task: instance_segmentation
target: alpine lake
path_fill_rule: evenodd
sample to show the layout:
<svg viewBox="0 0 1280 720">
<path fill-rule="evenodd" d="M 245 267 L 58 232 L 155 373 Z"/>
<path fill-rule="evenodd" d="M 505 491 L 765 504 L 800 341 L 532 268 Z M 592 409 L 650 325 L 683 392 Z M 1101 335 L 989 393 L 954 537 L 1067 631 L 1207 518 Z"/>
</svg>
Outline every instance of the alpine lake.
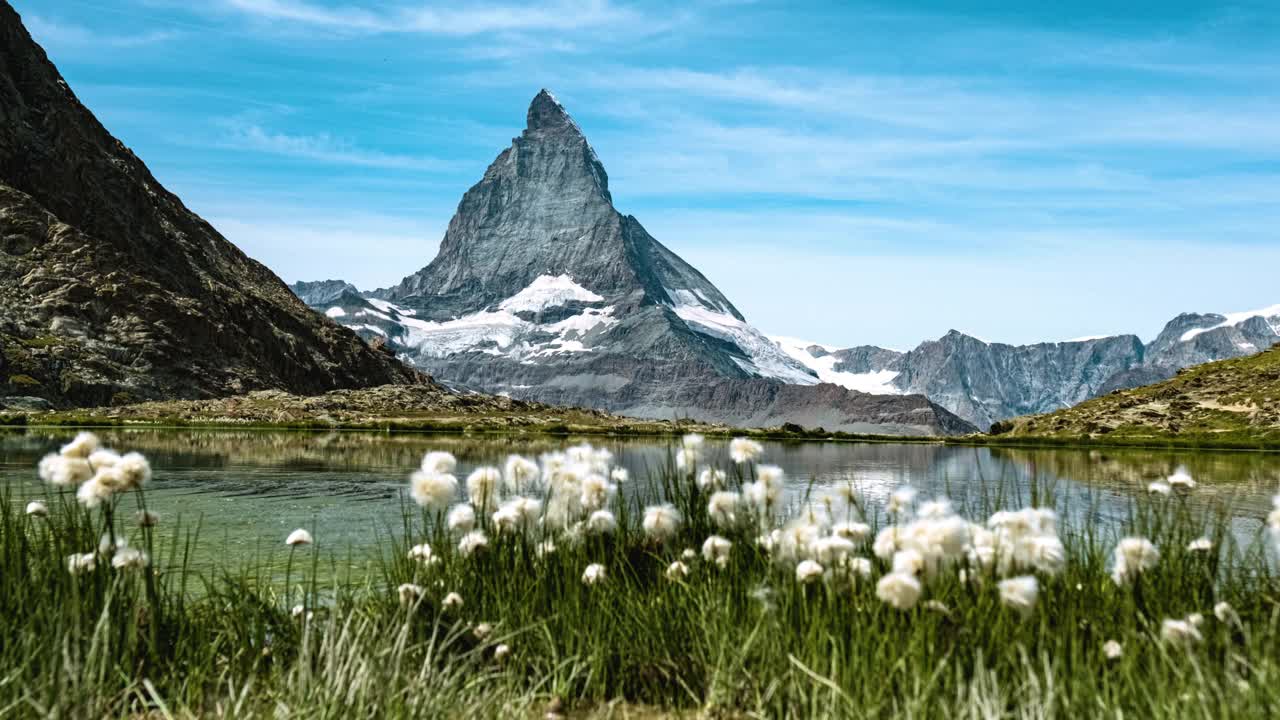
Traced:
<svg viewBox="0 0 1280 720">
<path fill-rule="evenodd" d="M 458 456 L 458 478 L 483 465 L 501 466 L 511 453 L 533 458 L 584 441 L 611 451 L 634 485 L 673 467 L 677 441 L 669 438 L 580 438 L 545 436 L 231 430 L 104 429 L 96 431 L 106 447 L 146 454 L 155 474 L 146 489 L 146 506 L 161 517 L 157 538 L 173 547 L 190 546 L 188 558 L 194 567 L 233 567 L 264 562 L 277 566 L 287 554 L 283 540 L 295 528 L 311 529 L 329 568 L 359 566 L 373 558 L 392 536 L 403 534 L 406 516 L 417 514 L 408 496 L 407 478 L 428 450 L 446 450 Z M 1087 527 L 1104 534 L 1118 532 L 1131 510 L 1133 496 L 1147 492 L 1147 485 L 1184 467 L 1200 485 L 1181 502 L 1216 505 L 1232 516 L 1231 531 L 1244 546 L 1259 538 L 1273 496 L 1280 487 L 1280 454 L 1192 450 L 1029 448 L 974 447 L 936 443 L 766 442 L 762 461 L 783 467 L 788 479 L 788 503 L 798 507 L 830 486 L 851 485 L 865 502 L 866 514 L 882 517 L 889 494 L 905 484 L 917 489 L 921 498 L 948 497 L 960 513 L 981 521 L 968 507 L 1053 506 L 1076 529 Z M 77 431 L 65 428 L 29 428 L 0 433 L 0 486 L 10 502 L 59 501 L 55 492 L 37 479 L 36 466 L 41 457 L 68 441 Z M 730 466 L 727 442 L 706 441 L 705 462 L 720 467 Z M 122 513 L 133 513 L 134 499 L 122 497 Z"/>
</svg>

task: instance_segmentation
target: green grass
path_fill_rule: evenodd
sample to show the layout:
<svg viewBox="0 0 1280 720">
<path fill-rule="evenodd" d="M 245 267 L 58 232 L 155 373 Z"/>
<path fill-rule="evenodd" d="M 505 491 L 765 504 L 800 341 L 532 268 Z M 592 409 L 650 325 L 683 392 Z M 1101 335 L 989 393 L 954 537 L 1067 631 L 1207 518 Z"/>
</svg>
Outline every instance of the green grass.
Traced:
<svg viewBox="0 0 1280 720">
<path fill-rule="evenodd" d="M 148 530 L 124 522 L 144 500 L 141 492 L 118 496 L 109 511 L 86 511 L 67 493 L 48 492 L 50 518 L 27 517 L 4 489 L 0 509 L 0 717 L 540 717 L 557 698 L 576 716 L 668 713 L 720 717 L 1272 717 L 1280 708 L 1280 588 L 1262 533 L 1241 547 L 1229 532 L 1230 507 L 1189 503 L 1178 497 L 1137 498 L 1128 509 L 1122 532 L 1149 536 L 1162 550 L 1161 562 L 1131 587 L 1116 587 L 1107 573 L 1116 535 L 1069 519 L 1090 516 L 1092 508 L 1066 508 L 1050 484 L 1020 488 L 993 481 L 965 516 L 979 521 L 995 509 L 1033 504 L 1059 507 L 1069 562 L 1057 577 L 1042 576 L 1039 603 L 1027 618 L 1000 605 L 993 579 L 967 585 L 946 571 L 925 594 L 948 610 L 893 610 L 876 597 L 874 583 L 843 577 L 804 587 L 754 544 L 755 527 L 721 533 L 735 543 L 726 569 L 697 560 L 687 581 L 670 582 L 663 572 L 685 547 L 698 548 L 713 530 L 705 511 L 706 499 L 689 477 L 669 466 L 646 478 L 634 478 L 612 503 L 619 532 L 573 543 L 556 536 L 558 551 L 542 557 L 534 550 L 544 534 L 494 537 L 487 552 L 464 558 L 437 514 L 405 506 L 373 564 L 351 561 L 315 527 L 316 545 L 197 572 L 185 562 L 199 534 L 177 522 Z M 153 555 L 149 568 L 130 572 L 107 567 L 73 578 L 63 558 L 95 547 L 108 521 Z M 645 504 L 672 501 L 687 519 L 677 539 L 664 545 L 646 539 L 638 525 Z M 1187 650 L 1159 641 L 1160 622 L 1194 612 L 1206 614 L 1202 643 Z M 407 559 L 408 547 L 428 541 L 442 560 L 431 568 Z M 417 604 L 401 606 L 395 587 L 412 581 L 427 590 Z M 1228 600 L 1243 620 L 1238 626 L 1213 619 L 1213 604 Z M 1184 550 L 1188 541 L 1206 533 L 1222 553 L 1197 554 Z M 609 579 L 586 587 L 580 579 L 588 563 L 604 563 Z M 1107 662 L 1100 648 L 1110 638 L 1124 644 L 1123 658 Z M 462 608 L 445 610 L 440 602 L 451 591 L 464 597 Z M 480 622 L 495 625 L 487 639 L 475 637 Z M 293 605 L 302 603 L 314 616 L 293 617 Z M 513 650 L 504 662 L 494 656 L 499 643 Z M 731 469 L 731 486 L 746 479 Z M 876 560 L 876 578 L 888 569 Z"/>
</svg>

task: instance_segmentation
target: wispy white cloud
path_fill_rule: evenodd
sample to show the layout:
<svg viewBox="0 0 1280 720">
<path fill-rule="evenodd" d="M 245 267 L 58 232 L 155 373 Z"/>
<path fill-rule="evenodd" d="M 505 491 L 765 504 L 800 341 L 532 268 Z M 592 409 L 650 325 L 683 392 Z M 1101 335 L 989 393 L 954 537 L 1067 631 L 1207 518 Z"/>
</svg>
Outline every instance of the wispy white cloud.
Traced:
<svg viewBox="0 0 1280 720">
<path fill-rule="evenodd" d="M 65 49 L 100 48 L 104 47 L 117 48 L 131 48 L 167 42 L 181 36 L 182 32 L 167 30 L 154 30 L 137 33 L 115 33 L 93 30 L 73 23 L 69 23 L 34 14 L 29 14 L 24 17 L 24 22 L 33 38 L 46 47 L 55 47 Z"/>
<path fill-rule="evenodd" d="M 228 7 L 260 19 L 301 23 L 340 31 L 374 33 L 415 33 L 464 36 L 485 33 L 520 31 L 563 31 L 630 23 L 639 19 L 639 14 L 630 8 L 617 6 L 606 0 L 564 1 L 509 5 L 440 3 L 431 5 L 405 5 L 385 9 L 371 10 L 350 6 L 324 6 L 300 0 L 224 0 Z"/>
<path fill-rule="evenodd" d="M 258 152 L 319 162 L 325 164 L 427 172 L 451 169 L 453 164 L 437 158 L 397 154 L 361 148 L 351 143 L 326 134 L 295 135 L 269 131 L 259 125 L 238 120 L 229 120 L 222 123 L 227 133 L 218 141 L 219 145 L 232 149 Z"/>
</svg>

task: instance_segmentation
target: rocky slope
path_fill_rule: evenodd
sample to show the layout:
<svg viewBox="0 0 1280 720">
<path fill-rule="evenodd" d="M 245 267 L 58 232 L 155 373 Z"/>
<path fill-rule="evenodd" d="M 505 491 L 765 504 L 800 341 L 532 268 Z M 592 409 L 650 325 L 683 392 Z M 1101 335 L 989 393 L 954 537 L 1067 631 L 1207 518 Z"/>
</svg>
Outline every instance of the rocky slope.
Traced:
<svg viewBox="0 0 1280 720">
<path fill-rule="evenodd" d="M 425 379 L 387 354 L 370 349 L 357 335 L 308 310 L 274 274 L 238 250 L 158 183 L 139 158 L 105 130 L 79 100 L 26 30 L 11 5 L 0 0 L 0 345 L 0 399 L 0 405 L 97 405 L 155 398 L 220 396 L 261 388 L 280 388 L 304 393 L 398 382 L 421 382 Z"/>
<path fill-rule="evenodd" d="M 1073 439 L 1085 437 L 1113 442 L 1180 441 L 1194 443 L 1249 446 L 1280 445 L 1280 346 L 1253 355 L 1197 365 L 1177 372 L 1173 378 L 1152 385 L 1117 391 L 1058 412 L 1014 419 L 994 425 L 992 433 L 1009 439 L 1028 438 Z"/>
<path fill-rule="evenodd" d="M 954 330 L 905 354 L 868 345 L 841 350 L 787 338 L 773 338 L 789 355 L 817 372 L 823 379 L 849 388 L 884 393 L 919 393 L 982 428 L 1016 416 L 1054 411 L 1115 390 L 1140 386 L 1170 378 L 1180 369 L 1206 362 L 1252 354 L 1280 342 L 1280 305 L 1231 315 L 1185 313 L 1170 321 L 1153 341 L 1144 345 L 1135 334 L 1019 346 L 986 342 Z"/>
<path fill-rule="evenodd" d="M 755 426 L 801 420 L 833 430 L 931 434 L 965 431 L 970 426 L 921 398 L 874 398 L 834 386 L 820 387 L 818 376 L 759 333 L 711 282 L 648 233 L 638 220 L 615 210 L 606 171 L 575 121 L 545 89 L 534 98 L 527 112 L 525 129 L 485 172 L 483 178 L 463 196 L 434 260 L 396 285 L 355 297 L 342 281 L 296 284 L 294 290 L 321 312 L 370 338 L 381 338 L 404 359 L 456 386 L 556 404 L 600 408 L 637 417 L 682 417 Z"/>
</svg>

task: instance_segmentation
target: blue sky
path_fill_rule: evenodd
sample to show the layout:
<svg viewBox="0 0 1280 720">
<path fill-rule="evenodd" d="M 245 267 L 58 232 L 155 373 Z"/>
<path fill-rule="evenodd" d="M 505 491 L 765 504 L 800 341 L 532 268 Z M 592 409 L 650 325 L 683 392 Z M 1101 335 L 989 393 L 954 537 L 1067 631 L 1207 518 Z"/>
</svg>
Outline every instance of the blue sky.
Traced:
<svg viewBox="0 0 1280 720">
<path fill-rule="evenodd" d="M 987 2 L 784 3 L 717 0 L 663 4 L 615 1 L 490 4 L 302 0 L 14 0 L 14 5 L 82 100 L 187 204 L 288 281 L 340 277 L 367 288 L 391 284 L 429 262 L 461 195 L 522 128 L 528 102 L 541 86 L 551 88 L 583 127 L 609 172 L 615 204 L 710 277 L 763 330 L 842 346 L 866 343 L 905 348 L 955 327 L 992 341 L 1029 342 L 1122 332 L 1151 337 L 1178 311 L 1242 311 L 1280 302 L 1280 5 L 1272 2 Z"/>
</svg>

